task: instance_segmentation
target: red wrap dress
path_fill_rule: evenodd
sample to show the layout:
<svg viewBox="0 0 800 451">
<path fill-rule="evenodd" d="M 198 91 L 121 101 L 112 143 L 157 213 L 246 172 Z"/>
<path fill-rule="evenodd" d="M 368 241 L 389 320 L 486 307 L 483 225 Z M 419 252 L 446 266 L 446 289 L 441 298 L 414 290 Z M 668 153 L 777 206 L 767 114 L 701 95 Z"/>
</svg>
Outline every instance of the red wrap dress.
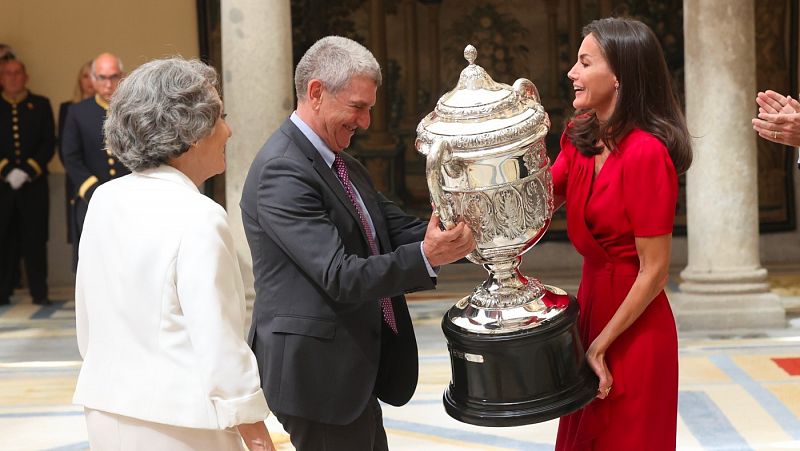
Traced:
<svg viewBox="0 0 800 451">
<path fill-rule="evenodd" d="M 676 171 L 664 144 L 652 135 L 636 128 L 619 142 L 617 151 L 611 153 L 598 174 L 594 177 L 594 157 L 581 154 L 564 134 L 561 140 L 561 152 L 552 167 L 555 194 L 566 197 L 568 237 L 584 260 L 577 298 L 580 306 L 580 329 L 584 347 L 588 347 L 603 329 L 626 297 L 638 274 L 639 262 L 634 237 L 650 237 L 672 233 L 678 190 Z M 674 450 L 676 445 L 678 374 L 677 334 L 673 315 L 666 295 L 662 290 L 633 324 L 614 341 L 606 352 L 606 361 L 613 377 L 613 387 L 606 399 L 596 399 L 582 409 L 560 419 L 556 451 L 593 450 L 636 451 Z"/>
</svg>

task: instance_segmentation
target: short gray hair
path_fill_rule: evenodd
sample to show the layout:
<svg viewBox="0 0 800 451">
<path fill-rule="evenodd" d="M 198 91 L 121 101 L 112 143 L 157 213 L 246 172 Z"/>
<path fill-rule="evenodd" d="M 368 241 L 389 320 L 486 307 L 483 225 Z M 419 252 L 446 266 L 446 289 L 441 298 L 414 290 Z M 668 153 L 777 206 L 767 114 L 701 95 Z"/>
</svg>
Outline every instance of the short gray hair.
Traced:
<svg viewBox="0 0 800 451">
<path fill-rule="evenodd" d="M 308 83 L 313 79 L 321 80 L 325 88 L 334 94 L 344 89 L 353 77 L 359 75 L 364 75 L 372 79 L 379 86 L 382 80 L 380 66 L 370 51 L 356 41 L 340 36 L 328 36 L 319 40 L 308 49 L 297 65 L 295 73 L 295 86 L 298 100 L 305 100 Z"/>
<path fill-rule="evenodd" d="M 175 57 L 147 62 L 123 79 L 112 97 L 104 129 L 107 148 L 132 172 L 160 166 L 181 155 L 194 143 L 211 134 L 222 111 L 222 102 L 216 90 L 217 76 L 214 69 L 199 61 Z"/>
</svg>

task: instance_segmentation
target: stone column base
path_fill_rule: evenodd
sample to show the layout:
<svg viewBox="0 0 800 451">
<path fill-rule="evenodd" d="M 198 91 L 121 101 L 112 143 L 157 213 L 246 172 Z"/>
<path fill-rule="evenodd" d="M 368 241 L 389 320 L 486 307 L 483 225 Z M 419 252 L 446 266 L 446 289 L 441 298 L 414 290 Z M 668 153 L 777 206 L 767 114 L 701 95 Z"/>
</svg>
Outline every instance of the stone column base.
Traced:
<svg viewBox="0 0 800 451">
<path fill-rule="evenodd" d="M 737 329 L 786 328 L 785 311 L 779 297 L 772 293 L 732 293 L 719 294 L 678 292 L 670 296 L 678 328 L 681 331 Z"/>
</svg>

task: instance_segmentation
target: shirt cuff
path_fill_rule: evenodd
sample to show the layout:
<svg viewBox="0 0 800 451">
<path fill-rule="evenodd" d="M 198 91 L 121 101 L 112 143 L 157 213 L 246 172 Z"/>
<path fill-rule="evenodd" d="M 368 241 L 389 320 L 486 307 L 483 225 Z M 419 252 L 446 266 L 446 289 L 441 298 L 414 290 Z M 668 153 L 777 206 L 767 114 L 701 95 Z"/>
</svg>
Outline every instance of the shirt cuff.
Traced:
<svg viewBox="0 0 800 451">
<path fill-rule="evenodd" d="M 425 255 L 423 248 L 423 243 L 425 242 L 421 242 L 420 245 L 420 249 L 422 256 L 424 262 L 427 269 L 428 273 L 431 278 L 435 278 L 438 276 L 439 268 L 440 267 L 433 268 L 430 264 L 426 256 Z"/>
<path fill-rule="evenodd" d="M 263 391 L 260 387 L 257 392 L 237 399 L 226 399 L 212 398 L 217 417 L 218 427 L 224 429 L 236 426 L 240 424 L 250 424 L 265 420 L 268 416 L 269 412 Z"/>
</svg>

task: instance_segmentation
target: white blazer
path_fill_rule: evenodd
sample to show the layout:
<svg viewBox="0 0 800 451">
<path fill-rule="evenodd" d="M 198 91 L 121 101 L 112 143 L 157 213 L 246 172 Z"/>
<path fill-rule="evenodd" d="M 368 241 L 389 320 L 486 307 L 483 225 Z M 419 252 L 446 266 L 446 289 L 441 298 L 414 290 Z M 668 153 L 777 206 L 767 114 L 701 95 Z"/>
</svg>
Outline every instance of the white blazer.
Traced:
<svg viewBox="0 0 800 451">
<path fill-rule="evenodd" d="M 224 209 L 202 194 L 186 175 L 167 165 L 115 179 L 100 186 L 92 197 L 81 236 L 76 284 L 76 321 L 79 350 L 84 360 L 79 376 L 73 402 L 90 408 L 158 423 L 194 428 L 217 429 L 264 420 L 268 413 L 254 356 L 244 340 L 245 305 L 243 284 Z"/>
</svg>

